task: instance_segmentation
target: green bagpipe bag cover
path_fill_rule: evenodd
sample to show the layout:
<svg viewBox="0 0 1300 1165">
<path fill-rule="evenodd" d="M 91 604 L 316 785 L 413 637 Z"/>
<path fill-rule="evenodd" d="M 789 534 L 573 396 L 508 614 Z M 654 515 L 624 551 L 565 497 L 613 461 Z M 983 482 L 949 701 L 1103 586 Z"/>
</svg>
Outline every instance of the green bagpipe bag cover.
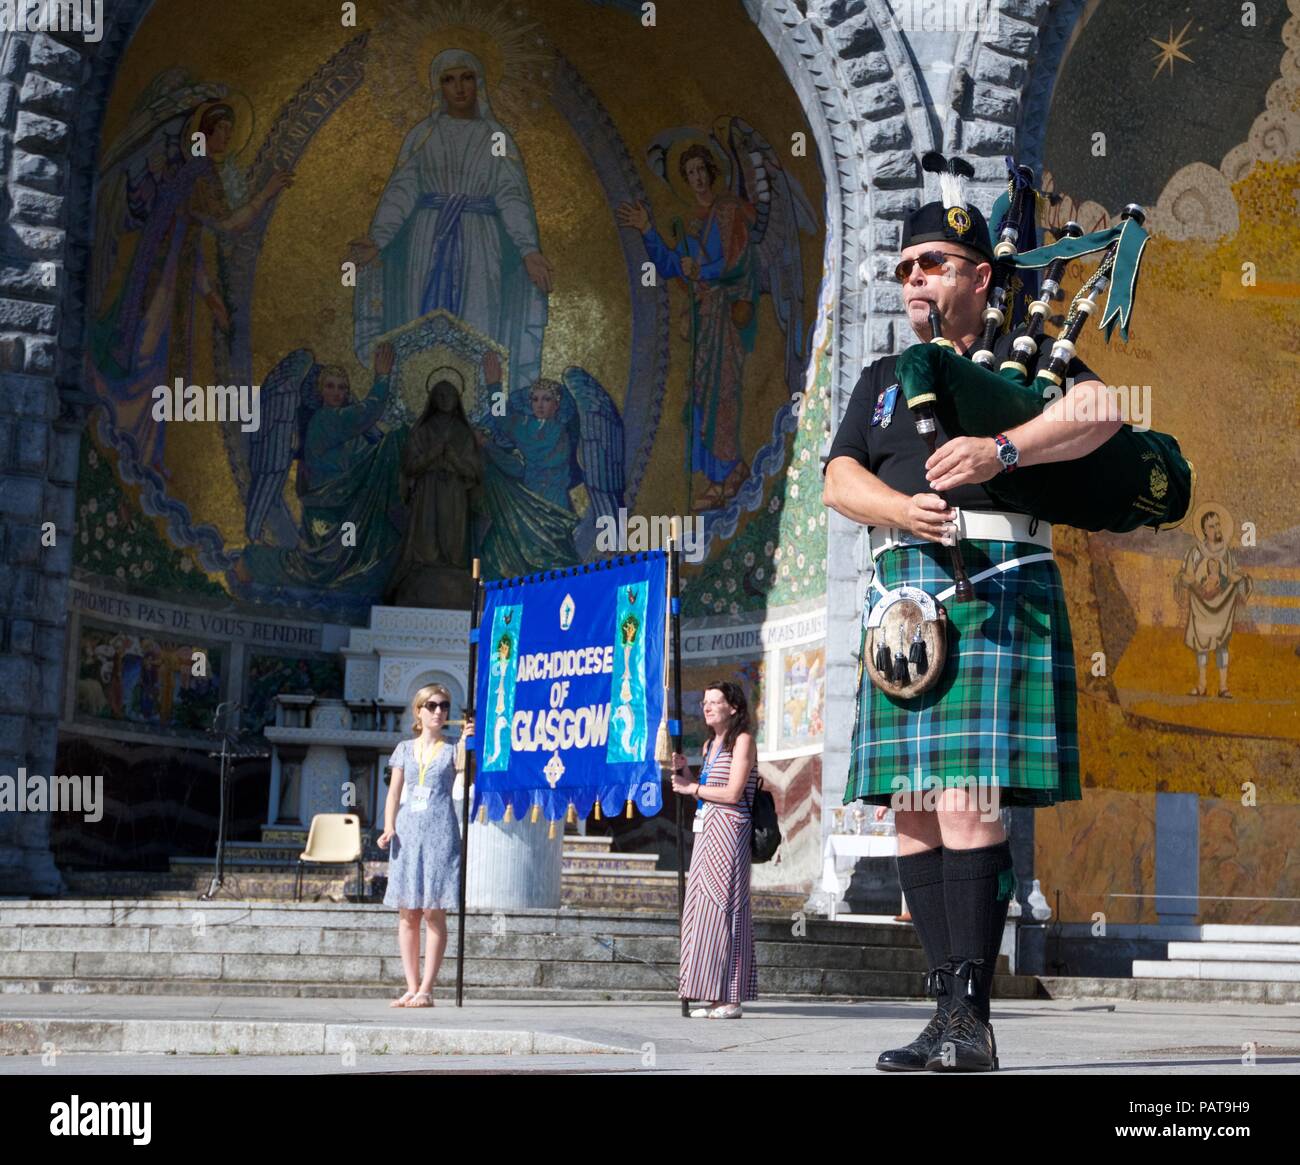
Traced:
<svg viewBox="0 0 1300 1165">
<path fill-rule="evenodd" d="M 983 483 L 993 498 L 1048 522 L 1094 531 L 1128 532 L 1144 525 L 1156 528 L 1177 524 L 1185 516 L 1191 501 L 1193 473 L 1175 438 L 1166 433 L 1136 430 L 1127 423 L 1098 449 L 1081 458 L 1020 468 Z M 939 344 L 919 343 L 901 353 L 896 366 L 900 387 L 911 408 L 931 401 L 946 433 L 989 438 L 1041 415 L 1047 403 L 1046 390 L 1056 388 L 1045 380 L 1026 385 L 1018 375 L 993 373 Z"/>
</svg>

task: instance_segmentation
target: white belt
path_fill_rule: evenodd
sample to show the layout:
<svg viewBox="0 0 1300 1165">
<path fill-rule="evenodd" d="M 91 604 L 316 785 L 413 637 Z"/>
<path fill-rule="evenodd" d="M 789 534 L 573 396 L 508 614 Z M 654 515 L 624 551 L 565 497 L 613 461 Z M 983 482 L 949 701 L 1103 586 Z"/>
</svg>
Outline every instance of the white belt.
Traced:
<svg viewBox="0 0 1300 1165">
<path fill-rule="evenodd" d="M 996 541 L 1023 542 L 1046 547 L 1046 552 L 1008 560 L 978 573 L 968 580 L 973 584 L 1020 566 L 1053 559 L 1051 525 L 1027 515 L 1002 512 L 964 511 L 955 507 L 959 537 Z M 869 527 L 871 557 L 873 561 L 886 550 L 901 546 L 936 544 L 894 527 Z M 941 603 L 955 595 L 956 586 L 950 586 L 933 597 Z M 880 580 L 878 571 L 873 571 L 872 585 L 882 596 L 889 593 Z"/>
<path fill-rule="evenodd" d="M 1029 543 L 1052 550 L 1052 525 L 1028 515 L 1002 512 L 967 511 L 955 507 L 959 538 Z M 869 530 L 870 553 L 873 560 L 886 550 L 901 546 L 936 544 L 897 527 L 871 526 Z"/>
</svg>

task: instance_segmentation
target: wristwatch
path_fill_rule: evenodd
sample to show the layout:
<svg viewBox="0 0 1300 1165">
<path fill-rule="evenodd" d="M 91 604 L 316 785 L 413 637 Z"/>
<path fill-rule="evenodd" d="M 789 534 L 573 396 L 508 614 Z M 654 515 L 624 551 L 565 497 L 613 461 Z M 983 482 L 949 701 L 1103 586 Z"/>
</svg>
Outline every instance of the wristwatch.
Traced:
<svg viewBox="0 0 1300 1165">
<path fill-rule="evenodd" d="M 1003 432 L 994 436 L 1002 472 L 1009 472 L 1015 469 L 1018 463 L 1019 453 L 1017 448 Z"/>
</svg>

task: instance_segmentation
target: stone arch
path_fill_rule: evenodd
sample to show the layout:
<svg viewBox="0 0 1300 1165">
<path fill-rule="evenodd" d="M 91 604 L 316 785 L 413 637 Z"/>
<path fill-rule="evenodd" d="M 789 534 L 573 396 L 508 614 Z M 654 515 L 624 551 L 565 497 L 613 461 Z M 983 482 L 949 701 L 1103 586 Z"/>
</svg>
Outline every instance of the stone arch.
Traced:
<svg viewBox="0 0 1300 1165">
<path fill-rule="evenodd" d="M 0 560 L 0 753 L 0 773 L 48 773 L 54 764 L 64 669 L 64 638 L 80 439 L 93 399 L 80 385 L 84 346 L 86 269 L 92 233 L 91 205 L 100 125 L 117 63 L 149 0 L 125 0 L 105 13 L 101 39 L 90 43 L 77 36 L 5 32 L 0 40 L 0 163 L 5 179 L 2 214 L 4 274 L 0 281 Z M 0 889 L 51 895 L 63 887 L 48 847 L 50 820 L 46 814 L 0 814 Z M 42 543 L 43 523 L 54 524 L 55 544 Z"/>
<path fill-rule="evenodd" d="M 424 686 L 430 684 L 440 684 L 447 688 L 451 694 L 453 702 L 453 711 L 458 707 L 463 708 L 466 698 L 465 683 L 450 672 L 438 669 L 430 668 L 421 671 L 409 680 L 403 702 L 403 708 L 408 711 L 416 693 Z"/>
<path fill-rule="evenodd" d="M 902 318 L 901 295 L 896 287 L 878 281 L 887 273 L 887 257 L 897 250 L 903 213 L 922 199 L 923 183 L 916 153 L 932 147 L 933 138 L 921 85 L 886 0 L 745 0 L 745 8 L 771 47 L 801 101 L 814 134 L 826 181 L 828 230 L 835 244 L 836 305 L 833 342 L 833 415 L 838 419 L 864 359 L 896 349 L 896 322 Z M 859 276 L 863 270 L 872 276 L 868 285 Z"/>
<path fill-rule="evenodd" d="M 1006 173 L 1003 158 L 1009 154 L 1038 171 L 1042 163 L 1046 115 L 1059 65 L 1087 0 L 997 0 L 991 0 L 982 29 L 964 33 L 956 54 L 952 99 L 944 127 L 945 146 L 970 158 L 976 171 L 972 194 L 985 212 L 1005 187 Z"/>
<path fill-rule="evenodd" d="M 823 0 L 819 2 L 745 0 L 745 7 L 767 39 L 800 98 L 820 151 L 827 188 L 827 215 L 836 297 L 832 343 L 832 426 L 838 424 L 863 364 L 906 343 L 901 288 L 887 279 L 900 244 L 902 215 L 925 200 L 918 154 L 937 145 L 927 104 L 912 58 L 886 0 Z M 848 745 L 854 721 L 863 548 L 861 528 L 832 512 L 828 522 L 826 695 L 822 785 L 823 801 L 841 796 L 848 775 Z"/>
</svg>

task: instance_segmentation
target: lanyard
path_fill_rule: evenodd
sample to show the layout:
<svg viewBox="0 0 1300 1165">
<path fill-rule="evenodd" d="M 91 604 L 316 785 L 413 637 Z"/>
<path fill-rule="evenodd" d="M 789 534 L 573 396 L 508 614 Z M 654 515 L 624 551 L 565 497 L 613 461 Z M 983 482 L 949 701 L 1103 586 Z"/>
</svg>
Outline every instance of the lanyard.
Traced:
<svg viewBox="0 0 1300 1165">
<path fill-rule="evenodd" d="M 712 754 L 703 764 L 698 784 L 702 787 L 708 783 L 708 776 L 714 762 L 722 750 L 720 741 L 714 749 Z M 703 799 L 697 797 L 697 811 L 702 809 L 707 804 Z"/>
<path fill-rule="evenodd" d="M 440 740 L 435 742 L 432 751 L 427 755 L 427 759 L 421 759 L 418 743 L 416 747 L 416 757 L 418 769 L 418 787 L 424 787 L 426 774 L 441 748 L 445 742 Z"/>
</svg>

